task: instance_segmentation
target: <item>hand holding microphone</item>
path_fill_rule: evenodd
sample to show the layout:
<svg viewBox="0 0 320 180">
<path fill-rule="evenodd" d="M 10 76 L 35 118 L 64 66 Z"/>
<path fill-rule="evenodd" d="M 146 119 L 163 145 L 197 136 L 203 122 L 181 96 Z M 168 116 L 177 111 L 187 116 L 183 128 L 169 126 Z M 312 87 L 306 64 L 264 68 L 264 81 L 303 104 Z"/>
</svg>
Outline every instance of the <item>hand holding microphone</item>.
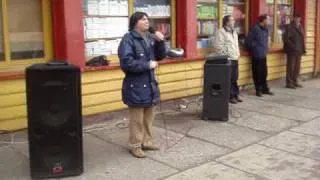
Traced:
<svg viewBox="0 0 320 180">
<path fill-rule="evenodd" d="M 169 57 L 173 58 L 182 57 L 184 54 L 184 50 L 180 48 L 172 48 L 168 50 L 167 55 Z M 165 37 L 164 36 L 161 32 L 157 31 L 156 32 L 154 28 L 150 26 L 148 30 L 152 36 L 152 37 L 158 41 L 165 41 Z M 150 65 L 150 68 L 153 67 L 153 64 L 151 67 L 151 63 Z M 156 64 L 156 66 L 154 68 L 158 66 Z"/>
<path fill-rule="evenodd" d="M 156 32 L 154 28 L 150 26 L 148 30 L 152 35 L 152 37 L 158 41 L 164 41 L 164 36 L 161 32 L 157 31 Z"/>
<path fill-rule="evenodd" d="M 154 35 L 154 38 L 158 41 L 164 41 L 164 36 L 161 32 L 157 31 L 156 31 Z"/>
<path fill-rule="evenodd" d="M 156 61 L 150 61 L 150 69 L 154 69 L 158 66 L 158 62 Z"/>
</svg>

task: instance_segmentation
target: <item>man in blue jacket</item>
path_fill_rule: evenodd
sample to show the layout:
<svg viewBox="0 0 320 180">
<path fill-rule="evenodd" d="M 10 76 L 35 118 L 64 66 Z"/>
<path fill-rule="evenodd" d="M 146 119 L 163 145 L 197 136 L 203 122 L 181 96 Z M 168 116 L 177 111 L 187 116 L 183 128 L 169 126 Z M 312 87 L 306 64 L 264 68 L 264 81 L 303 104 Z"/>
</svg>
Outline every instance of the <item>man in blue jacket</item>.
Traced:
<svg viewBox="0 0 320 180">
<path fill-rule="evenodd" d="M 267 15 L 263 15 L 259 17 L 259 21 L 255 26 L 249 33 L 246 40 L 246 45 L 251 54 L 252 58 L 252 68 L 253 78 L 255 86 L 257 96 L 260 97 L 264 94 L 273 95 L 273 94 L 270 90 L 267 83 L 267 77 L 268 73 L 267 68 L 267 64 L 268 42 L 269 38 L 268 25 L 268 17 Z"/>
<path fill-rule="evenodd" d="M 129 143 L 131 150 L 130 152 L 136 157 L 141 158 L 145 157 L 144 150 L 157 150 L 160 148 L 152 142 L 152 125 L 154 117 L 154 106 L 160 102 L 160 94 L 154 69 L 158 66 L 158 61 L 166 57 L 166 51 L 163 34 L 156 32 L 152 34 L 148 32 L 149 27 L 148 14 L 141 12 L 136 12 L 130 17 L 129 28 L 129 32 L 125 34 L 118 48 L 118 53 L 121 67 L 125 75 L 122 88 L 122 98 L 124 103 L 129 106 L 130 118 L 130 126 L 129 124 L 130 134 Z"/>
</svg>

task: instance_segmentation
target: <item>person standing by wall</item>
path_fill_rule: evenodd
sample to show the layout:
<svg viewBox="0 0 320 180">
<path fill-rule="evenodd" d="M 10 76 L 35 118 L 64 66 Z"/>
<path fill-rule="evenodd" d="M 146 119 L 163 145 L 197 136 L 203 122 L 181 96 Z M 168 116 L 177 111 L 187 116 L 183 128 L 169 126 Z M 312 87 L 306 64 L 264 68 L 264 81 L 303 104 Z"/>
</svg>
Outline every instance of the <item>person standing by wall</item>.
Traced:
<svg viewBox="0 0 320 180">
<path fill-rule="evenodd" d="M 268 73 L 267 66 L 268 41 L 269 37 L 268 26 L 269 20 L 267 15 L 261 15 L 259 18 L 259 22 L 251 29 L 247 37 L 246 41 L 246 45 L 252 57 L 252 68 L 253 78 L 255 86 L 256 92 L 256 96 L 261 97 L 262 97 L 263 94 L 274 95 L 274 93 L 270 91 L 270 90 L 267 83 L 267 77 Z"/>
<path fill-rule="evenodd" d="M 158 61 L 166 57 L 166 51 L 163 34 L 157 31 L 154 34 L 148 33 L 149 25 L 148 15 L 143 12 L 136 12 L 130 17 L 129 28 L 129 32 L 125 34 L 119 45 L 118 51 L 121 68 L 125 74 L 125 77 L 123 81 L 122 92 L 122 98 L 124 103 L 129 106 L 130 119 L 130 123 L 129 127 L 130 131 L 129 145 L 133 156 L 140 158 L 146 157 L 143 150 L 157 150 L 160 148 L 152 142 L 152 126 L 154 118 L 155 105 L 160 102 L 160 94 L 157 81 L 155 76 L 155 69 L 158 65 Z"/>
<path fill-rule="evenodd" d="M 300 88 L 303 86 L 299 84 L 297 80 L 298 77 L 300 72 L 301 56 L 306 53 L 305 46 L 304 35 L 304 31 L 301 25 L 301 16 L 297 14 L 295 14 L 291 23 L 292 24 L 290 24 L 286 26 L 284 34 L 283 33 L 284 50 L 287 56 L 287 66 L 286 83 L 286 87 L 291 89 Z"/>
<path fill-rule="evenodd" d="M 237 81 L 239 72 L 238 61 L 240 57 L 240 52 L 237 32 L 234 30 L 234 26 L 235 22 L 233 17 L 229 15 L 228 16 L 224 16 L 223 21 L 223 27 L 218 31 L 217 32 L 215 45 L 216 53 L 220 55 L 227 55 L 231 60 L 232 67 L 231 76 L 231 80 L 230 99 L 230 103 L 235 104 L 239 102 L 243 102 L 243 101 L 239 96 L 239 87 Z"/>
</svg>

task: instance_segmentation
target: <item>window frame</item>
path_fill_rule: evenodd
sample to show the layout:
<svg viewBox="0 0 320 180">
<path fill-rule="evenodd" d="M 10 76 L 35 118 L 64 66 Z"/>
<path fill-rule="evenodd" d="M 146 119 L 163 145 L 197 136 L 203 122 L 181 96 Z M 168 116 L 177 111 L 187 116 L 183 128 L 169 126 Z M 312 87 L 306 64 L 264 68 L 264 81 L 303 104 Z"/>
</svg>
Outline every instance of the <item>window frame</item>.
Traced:
<svg viewBox="0 0 320 180">
<path fill-rule="evenodd" d="M 221 29 L 223 26 L 223 19 L 224 15 L 223 10 L 224 6 L 225 6 L 228 4 L 224 1 L 226 0 L 217 0 L 218 15 L 217 19 L 218 25 L 218 29 Z M 244 0 L 244 5 L 245 21 L 244 25 L 245 25 L 244 29 L 245 31 L 245 35 L 246 37 L 249 31 L 249 26 L 250 18 L 249 20 L 250 14 L 249 15 L 250 4 L 250 0 Z M 215 48 L 213 47 L 209 48 L 197 48 L 197 54 L 202 55 L 206 55 L 214 52 L 215 50 Z M 240 49 L 242 50 L 245 48 L 241 46 L 240 45 Z M 196 16 L 197 21 L 199 20 L 198 16 L 197 18 Z M 197 42 L 199 38 L 197 36 Z M 198 0 L 196 0 L 197 2 L 198 4 Z"/>
<path fill-rule="evenodd" d="M 170 37 L 171 48 L 176 48 L 177 46 L 177 28 L 176 26 L 177 20 L 176 11 L 177 13 L 176 6 L 177 0 L 170 0 L 170 12 L 171 14 L 169 18 L 170 19 L 171 29 L 171 39 Z M 134 13 L 135 9 L 135 1 L 137 0 L 127 0 L 128 2 L 128 22 L 131 15 Z M 112 55 L 107 55 L 107 59 L 111 61 L 111 63 L 119 63 L 119 59 L 118 54 L 110 54 Z M 85 61 L 86 62 L 96 56 L 87 56 L 85 52 L 86 50 L 84 51 Z M 87 38 L 85 36 L 84 40 L 84 44 L 88 42 Z M 85 19 L 86 17 L 85 13 L 82 14 L 84 14 L 83 18 Z M 85 29 L 85 24 L 83 24 L 83 29 Z M 116 16 L 109 16 L 112 17 L 118 17 Z M 104 17 L 101 15 L 96 15 L 99 16 Z M 152 19 L 152 17 L 148 19 Z M 99 38 L 102 39 L 104 38 Z"/>
<path fill-rule="evenodd" d="M 278 23 L 280 16 L 280 14 L 278 14 L 279 4 L 279 0 L 274 0 L 273 9 L 274 12 L 273 17 L 269 17 L 272 18 L 274 23 L 273 24 L 273 34 L 271 36 L 270 48 L 281 48 L 283 47 L 283 43 L 276 43 L 275 40 L 277 37 L 277 33 L 276 35 L 278 28 L 279 28 Z M 294 9 L 295 8 L 294 3 L 295 3 L 294 0 L 290 0 L 291 2 L 291 16 L 293 15 Z M 266 3 L 267 5 L 267 2 Z"/>
<path fill-rule="evenodd" d="M 51 0 L 42 0 L 38 3 L 41 3 L 42 21 L 43 37 L 44 53 L 44 57 L 42 58 L 17 59 L 11 59 L 10 34 L 9 30 L 8 1 L 10 0 L 2 0 L 2 14 L 0 14 L 2 21 L 2 25 L 3 33 L 2 31 L 3 41 L 3 45 L 4 59 L 0 61 L 0 72 L 6 72 L 14 70 L 19 70 L 23 69 L 28 66 L 35 63 L 43 63 L 48 61 L 53 58 L 53 44 L 52 31 Z"/>
</svg>

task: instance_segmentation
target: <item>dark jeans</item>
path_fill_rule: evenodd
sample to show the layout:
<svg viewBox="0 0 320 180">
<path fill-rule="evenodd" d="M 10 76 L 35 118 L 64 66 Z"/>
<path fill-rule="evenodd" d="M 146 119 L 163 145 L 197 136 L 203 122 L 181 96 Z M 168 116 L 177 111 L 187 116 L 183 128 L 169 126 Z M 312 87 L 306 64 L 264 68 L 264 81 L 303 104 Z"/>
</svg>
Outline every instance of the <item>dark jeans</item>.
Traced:
<svg viewBox="0 0 320 180">
<path fill-rule="evenodd" d="M 301 55 L 289 54 L 287 54 L 287 64 L 286 85 L 289 86 L 296 86 L 297 84 L 297 79 L 299 75 L 300 71 L 301 57 Z"/>
<path fill-rule="evenodd" d="M 234 60 L 232 60 L 231 63 L 232 67 L 231 65 L 231 84 L 230 89 L 231 87 L 230 92 L 230 99 L 233 98 L 234 98 L 238 97 L 239 93 L 239 87 L 237 82 L 238 78 L 239 71 L 238 68 L 238 61 Z"/>
<path fill-rule="evenodd" d="M 252 57 L 252 68 L 253 78 L 255 86 L 256 91 L 259 92 L 268 92 L 269 90 L 267 83 L 267 77 L 268 73 L 267 66 L 266 57 L 262 58 L 260 58 Z"/>
</svg>

